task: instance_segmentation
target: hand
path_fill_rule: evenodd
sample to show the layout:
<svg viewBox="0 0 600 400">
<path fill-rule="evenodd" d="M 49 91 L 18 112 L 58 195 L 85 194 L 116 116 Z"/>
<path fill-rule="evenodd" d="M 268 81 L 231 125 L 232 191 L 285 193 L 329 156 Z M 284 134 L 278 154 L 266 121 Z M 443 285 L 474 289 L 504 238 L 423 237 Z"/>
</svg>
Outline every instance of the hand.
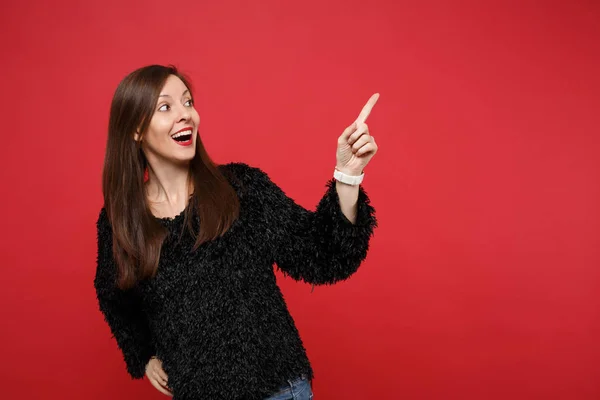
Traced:
<svg viewBox="0 0 600 400">
<path fill-rule="evenodd" d="M 337 151 L 336 155 L 337 161 L 336 165 L 337 169 L 349 175 L 360 175 L 366 166 L 378 150 L 378 146 L 375 142 L 374 137 L 370 136 L 367 124 L 365 122 L 375 104 L 379 97 L 379 92 L 371 96 L 371 97 L 363 108 L 357 119 L 353 124 L 346 128 L 338 140 Z"/>
<path fill-rule="evenodd" d="M 168 396 L 173 396 L 172 392 L 168 386 L 168 377 L 162 368 L 162 363 L 157 357 L 152 357 L 146 366 L 146 375 L 148 379 L 155 388 L 162 393 Z"/>
</svg>

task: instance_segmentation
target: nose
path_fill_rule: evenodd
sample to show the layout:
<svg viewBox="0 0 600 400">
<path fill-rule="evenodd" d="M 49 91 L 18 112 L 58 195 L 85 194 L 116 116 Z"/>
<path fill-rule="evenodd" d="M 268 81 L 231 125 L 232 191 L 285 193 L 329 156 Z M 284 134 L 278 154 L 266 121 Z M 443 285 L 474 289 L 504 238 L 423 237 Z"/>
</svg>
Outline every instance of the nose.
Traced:
<svg viewBox="0 0 600 400">
<path fill-rule="evenodd" d="M 189 108 L 182 105 L 180 107 L 180 111 L 179 118 L 178 122 L 183 121 L 188 121 L 191 117 Z"/>
</svg>

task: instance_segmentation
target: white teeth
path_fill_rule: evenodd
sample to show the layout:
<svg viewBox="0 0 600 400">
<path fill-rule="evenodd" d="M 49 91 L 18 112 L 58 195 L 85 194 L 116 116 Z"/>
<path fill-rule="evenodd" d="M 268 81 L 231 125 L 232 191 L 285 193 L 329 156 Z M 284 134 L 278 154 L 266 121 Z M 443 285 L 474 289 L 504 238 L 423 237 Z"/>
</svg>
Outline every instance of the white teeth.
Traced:
<svg viewBox="0 0 600 400">
<path fill-rule="evenodd" d="M 181 136 L 187 135 L 191 135 L 192 134 L 192 130 L 190 129 L 191 130 L 186 130 L 178 133 L 172 136 L 173 138 L 177 138 Z"/>
</svg>

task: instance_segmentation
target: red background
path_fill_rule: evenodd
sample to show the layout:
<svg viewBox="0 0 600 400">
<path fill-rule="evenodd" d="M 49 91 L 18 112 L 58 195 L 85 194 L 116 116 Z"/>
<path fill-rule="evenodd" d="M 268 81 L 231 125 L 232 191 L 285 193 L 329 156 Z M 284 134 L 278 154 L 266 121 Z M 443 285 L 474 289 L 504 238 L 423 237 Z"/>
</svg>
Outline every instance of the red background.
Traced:
<svg viewBox="0 0 600 400">
<path fill-rule="evenodd" d="M 301 1 L 92 2 L 31 0 L 1 4 L 2 56 L 0 111 L 3 131 L 0 151 L 2 194 L 0 377 L 2 398 L 37 399 L 95 399 L 164 398 L 145 381 L 130 382 L 121 357 L 97 307 L 92 284 L 96 253 L 95 221 L 102 203 L 100 182 L 110 100 L 119 81 L 131 70 L 150 63 L 174 63 L 193 78 L 201 121 L 200 132 L 211 155 L 219 162 L 243 161 L 263 168 L 288 194 L 307 207 L 314 208 L 334 168 L 336 138 L 354 119 L 372 92 L 382 93 L 368 123 L 381 149 L 366 171 L 365 187 L 376 206 L 380 223 L 366 262 L 351 280 L 333 287 L 314 289 L 277 275 L 315 368 L 315 399 L 600 399 L 599 111 L 600 107 L 600 5 L 597 1 L 513 2 L 422 2 L 314 0 Z"/>
</svg>

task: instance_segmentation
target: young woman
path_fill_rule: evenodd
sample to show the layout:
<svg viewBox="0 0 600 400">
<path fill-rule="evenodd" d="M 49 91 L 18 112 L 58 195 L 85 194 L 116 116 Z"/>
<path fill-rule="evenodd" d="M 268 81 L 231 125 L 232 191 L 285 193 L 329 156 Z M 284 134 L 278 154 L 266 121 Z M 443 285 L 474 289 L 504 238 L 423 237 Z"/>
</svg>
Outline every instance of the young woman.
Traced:
<svg viewBox="0 0 600 400">
<path fill-rule="evenodd" d="M 344 130 L 337 143 L 337 167 L 315 212 L 306 210 L 290 198 L 259 169 L 242 163 L 215 165 L 208 156 L 198 134 L 200 118 L 193 104 L 192 89 L 187 79 L 171 66 L 151 65 L 132 72 L 119 83 L 111 105 L 108 137 L 103 174 L 104 205 L 97 220 L 98 252 L 95 286 L 100 308 L 122 352 L 129 373 L 134 379 L 146 376 L 158 390 L 179 400 L 196 399 L 311 399 L 313 372 L 298 332 L 275 279 L 273 263 L 287 276 L 316 285 L 332 284 L 345 279 L 355 272 L 366 256 L 373 230 L 377 224 L 372 206 L 360 184 L 363 170 L 378 149 L 364 122 L 379 95 L 373 95 L 354 124 Z"/>
</svg>

